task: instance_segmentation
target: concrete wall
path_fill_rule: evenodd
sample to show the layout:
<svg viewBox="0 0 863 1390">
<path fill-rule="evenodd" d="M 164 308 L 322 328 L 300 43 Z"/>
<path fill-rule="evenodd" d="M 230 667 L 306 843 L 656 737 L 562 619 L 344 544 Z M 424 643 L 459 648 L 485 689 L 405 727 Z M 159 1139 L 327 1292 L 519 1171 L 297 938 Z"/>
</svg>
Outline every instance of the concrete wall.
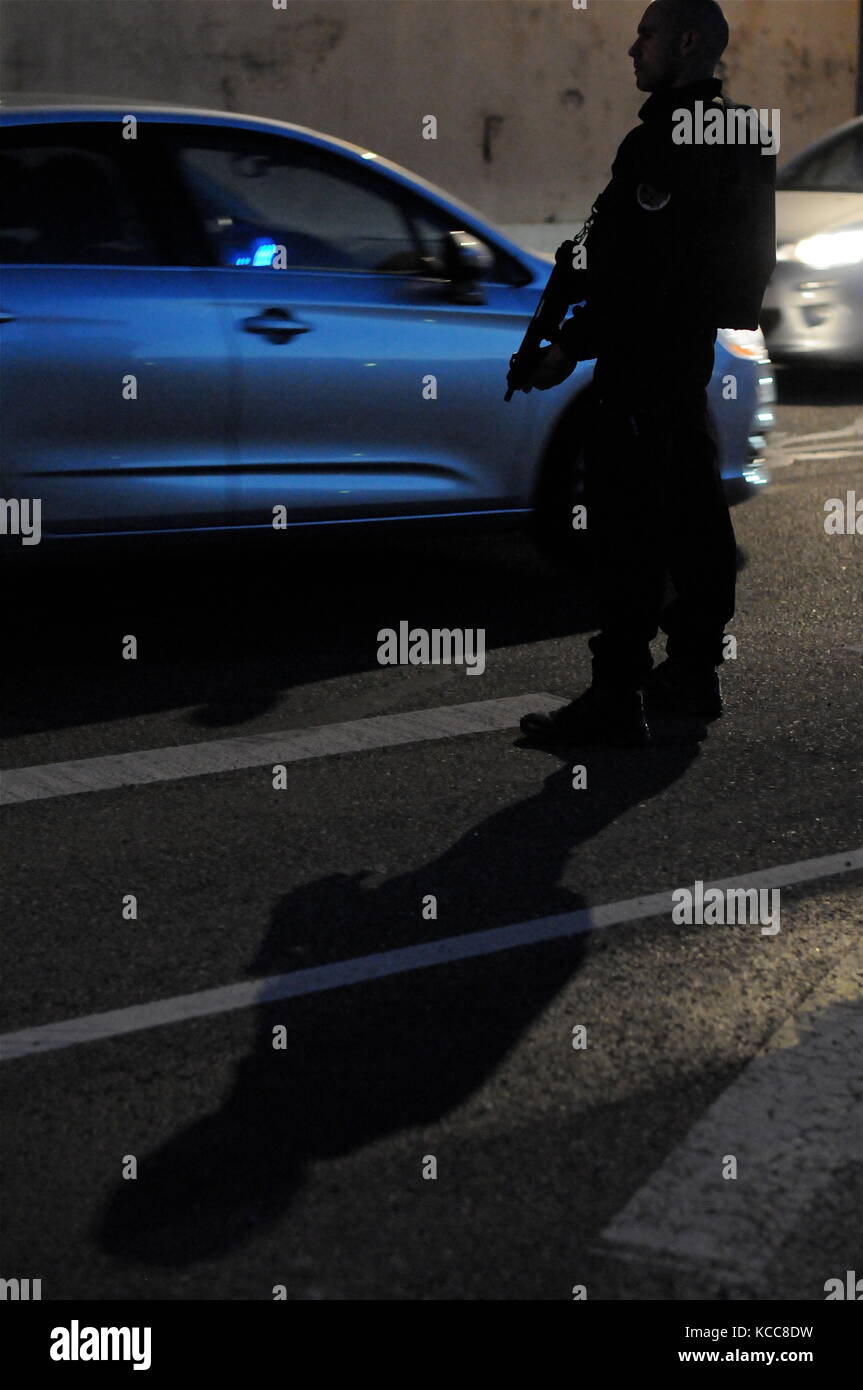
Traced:
<svg viewBox="0 0 863 1390">
<path fill-rule="evenodd" d="M 616 146 L 633 123 L 644 96 L 636 91 L 626 53 L 647 0 L 588 0 L 585 10 L 574 10 L 570 0 L 287 0 L 283 11 L 270 0 L 0 0 L 3 52 L 0 80 L 4 91 L 19 89 L 161 99 L 277 117 L 321 129 L 378 151 L 442 185 L 503 224 L 577 223 L 605 183 Z M 860 0 L 728 0 L 724 7 L 733 36 L 721 70 L 730 96 L 781 111 L 782 159 L 855 113 Z M 437 117 L 437 140 L 423 139 L 422 122 L 425 115 Z M 561 237 L 550 227 L 547 244 L 555 246 Z"/>
</svg>

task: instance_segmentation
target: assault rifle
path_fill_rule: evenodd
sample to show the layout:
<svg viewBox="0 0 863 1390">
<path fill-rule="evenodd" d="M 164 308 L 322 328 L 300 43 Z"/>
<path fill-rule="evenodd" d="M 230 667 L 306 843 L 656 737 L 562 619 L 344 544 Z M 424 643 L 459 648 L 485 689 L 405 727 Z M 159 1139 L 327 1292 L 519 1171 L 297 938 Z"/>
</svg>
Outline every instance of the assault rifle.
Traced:
<svg viewBox="0 0 863 1390">
<path fill-rule="evenodd" d="M 509 402 L 515 390 L 522 389 L 529 381 L 543 353 L 542 343 L 546 340 L 551 341 L 562 325 L 570 305 L 586 297 L 586 270 L 573 268 L 573 259 L 576 249 L 585 238 L 594 217 L 590 217 L 575 238 L 562 242 L 555 253 L 555 264 L 519 347 L 510 359 L 507 377 L 507 389 L 504 400 Z"/>
</svg>

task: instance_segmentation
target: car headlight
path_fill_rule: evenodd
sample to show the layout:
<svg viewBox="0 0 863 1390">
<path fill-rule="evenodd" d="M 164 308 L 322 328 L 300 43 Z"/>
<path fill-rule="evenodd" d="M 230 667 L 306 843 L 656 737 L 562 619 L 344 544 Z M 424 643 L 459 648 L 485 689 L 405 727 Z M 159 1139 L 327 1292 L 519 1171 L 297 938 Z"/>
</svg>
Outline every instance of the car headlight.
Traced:
<svg viewBox="0 0 863 1390">
<path fill-rule="evenodd" d="M 818 269 L 824 269 L 855 264 L 863 261 L 863 228 L 855 228 L 820 234 L 801 240 L 794 248 L 794 258 L 802 263 Z"/>
<path fill-rule="evenodd" d="M 768 361 L 768 353 L 764 337 L 760 329 L 731 329 L 721 328 L 718 335 L 721 342 L 730 353 L 737 356 L 764 362 Z"/>
</svg>

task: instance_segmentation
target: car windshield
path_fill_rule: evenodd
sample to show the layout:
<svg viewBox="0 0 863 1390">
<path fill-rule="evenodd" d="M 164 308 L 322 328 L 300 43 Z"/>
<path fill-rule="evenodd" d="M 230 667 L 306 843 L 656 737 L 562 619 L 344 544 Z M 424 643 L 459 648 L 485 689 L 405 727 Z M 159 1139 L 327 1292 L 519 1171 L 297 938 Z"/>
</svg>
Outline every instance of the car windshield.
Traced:
<svg viewBox="0 0 863 1390">
<path fill-rule="evenodd" d="M 777 178 L 777 188 L 782 190 L 863 193 L 863 122 L 851 130 L 793 161 Z"/>
</svg>

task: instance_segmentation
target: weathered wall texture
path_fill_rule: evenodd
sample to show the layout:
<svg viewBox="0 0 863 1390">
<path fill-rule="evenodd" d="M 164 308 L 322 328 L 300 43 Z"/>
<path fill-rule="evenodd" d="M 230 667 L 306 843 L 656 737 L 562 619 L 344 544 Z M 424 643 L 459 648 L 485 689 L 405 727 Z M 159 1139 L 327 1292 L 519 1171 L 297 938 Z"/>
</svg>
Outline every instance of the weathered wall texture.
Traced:
<svg viewBox="0 0 863 1390">
<path fill-rule="evenodd" d="M 587 0 L 586 10 L 574 10 L 569 0 L 286 0 L 286 10 L 274 9 L 273 0 L 0 0 L 3 88 L 158 99 L 266 115 L 316 127 L 376 150 L 449 189 L 502 223 L 569 222 L 582 216 L 605 182 L 616 145 L 633 122 L 644 96 L 635 90 L 627 52 L 645 4 L 640 0 Z M 781 111 L 782 158 L 854 114 L 860 0 L 728 0 L 724 7 L 733 34 L 722 72 L 730 96 Z M 422 139 L 422 117 L 436 115 L 438 139 Z"/>
</svg>

